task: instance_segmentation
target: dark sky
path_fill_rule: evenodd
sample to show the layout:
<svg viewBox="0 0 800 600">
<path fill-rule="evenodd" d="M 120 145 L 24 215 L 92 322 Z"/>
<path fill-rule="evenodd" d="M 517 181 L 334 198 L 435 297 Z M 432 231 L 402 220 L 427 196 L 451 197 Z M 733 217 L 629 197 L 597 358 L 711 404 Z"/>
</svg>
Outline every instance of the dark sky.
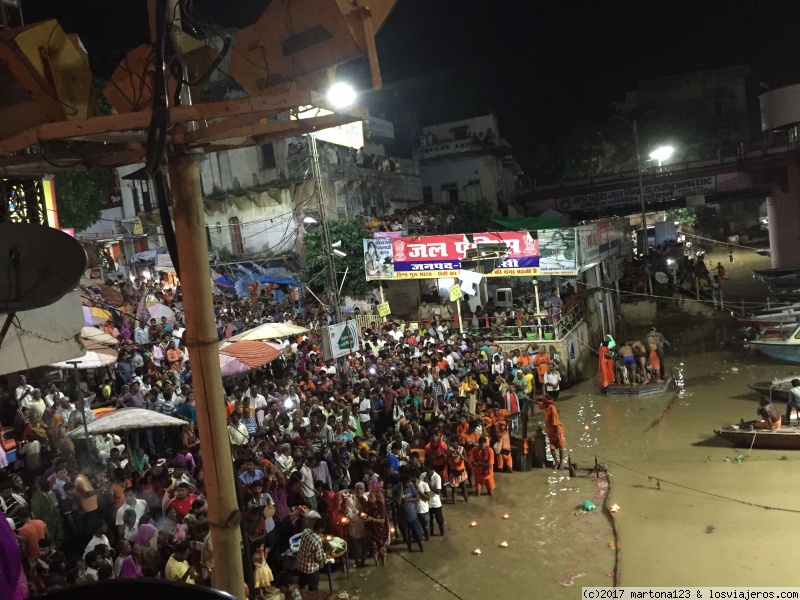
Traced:
<svg viewBox="0 0 800 600">
<path fill-rule="evenodd" d="M 641 79 L 749 62 L 757 79 L 774 88 L 800 81 L 800 4 L 795 0 L 745 0 L 664 2 L 640 1 L 571 2 L 536 0 L 495 1 L 457 0 L 401 0 L 377 37 L 385 88 L 404 106 L 418 114 L 421 125 L 445 119 L 457 119 L 494 110 L 500 118 L 501 134 L 519 146 L 532 138 L 548 140 L 567 116 L 594 101 L 624 98 L 624 92 Z M 147 26 L 144 1 L 74 0 L 27 0 L 26 9 L 28 21 L 55 16 L 68 31 L 78 31 L 92 56 L 94 65 L 108 67 L 127 49 L 146 40 Z M 218 20 L 242 23 L 257 16 L 259 0 L 196 0 L 199 12 L 211 6 Z"/>
</svg>

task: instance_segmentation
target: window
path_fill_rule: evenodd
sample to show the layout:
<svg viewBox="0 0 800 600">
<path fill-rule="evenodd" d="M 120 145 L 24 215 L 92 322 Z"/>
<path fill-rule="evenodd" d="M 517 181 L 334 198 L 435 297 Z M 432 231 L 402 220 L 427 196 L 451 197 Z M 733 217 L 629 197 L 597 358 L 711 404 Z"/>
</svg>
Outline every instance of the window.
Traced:
<svg viewBox="0 0 800 600">
<path fill-rule="evenodd" d="M 431 186 L 424 186 L 422 189 L 423 202 L 426 204 L 433 204 L 433 194 Z"/>
<path fill-rule="evenodd" d="M 472 203 L 476 203 L 480 201 L 482 196 L 481 189 L 480 180 L 472 180 L 467 183 L 465 190 L 465 196 L 467 201 Z"/>
<path fill-rule="evenodd" d="M 274 146 L 272 143 L 261 145 L 262 165 L 262 169 L 276 169 L 276 164 Z"/>
<path fill-rule="evenodd" d="M 442 184 L 441 189 L 440 202 L 444 204 L 453 204 L 458 202 L 458 187 L 457 183 L 448 183 L 446 184 Z"/>
<path fill-rule="evenodd" d="M 244 253 L 242 230 L 240 222 L 237 217 L 231 217 L 229 220 L 231 243 L 231 253 L 235 255 L 240 255 Z"/>
<path fill-rule="evenodd" d="M 222 234 L 222 227 L 221 222 L 217 222 L 216 225 L 216 233 L 218 234 Z"/>
<path fill-rule="evenodd" d="M 142 210 L 140 198 L 139 191 L 134 184 L 131 189 L 133 198 L 134 214 L 138 215 Z"/>
<path fill-rule="evenodd" d="M 150 194 L 148 189 L 142 189 L 142 197 L 143 209 L 145 212 L 149 212 L 155 208 L 151 202 Z"/>
</svg>

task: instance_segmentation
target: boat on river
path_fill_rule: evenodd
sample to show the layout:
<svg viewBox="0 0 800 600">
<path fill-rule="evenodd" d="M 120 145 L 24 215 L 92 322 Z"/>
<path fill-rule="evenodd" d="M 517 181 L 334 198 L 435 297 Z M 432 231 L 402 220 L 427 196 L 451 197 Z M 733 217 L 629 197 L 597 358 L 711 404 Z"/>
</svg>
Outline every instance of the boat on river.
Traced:
<svg viewBox="0 0 800 600">
<path fill-rule="evenodd" d="M 713 430 L 716 435 L 732 443 L 735 447 L 748 448 L 786 450 L 800 449 L 800 428 L 793 425 L 789 426 L 783 426 L 776 430 L 743 429 L 738 425 L 730 425 Z"/>
<path fill-rule="evenodd" d="M 763 270 L 755 270 L 752 272 L 770 286 L 779 287 L 800 287 L 800 269 L 767 269 Z"/>
<path fill-rule="evenodd" d="M 800 322 L 800 310 L 792 309 L 786 311 L 768 314 L 762 314 L 739 317 L 738 320 L 742 325 L 755 328 L 760 330 L 790 327 Z"/>
<path fill-rule="evenodd" d="M 782 378 L 777 378 L 771 381 L 761 381 L 748 384 L 751 389 L 764 396 L 770 398 L 774 401 L 784 402 L 788 402 L 790 395 L 791 381 L 794 379 L 800 379 L 800 374 Z"/>
<path fill-rule="evenodd" d="M 771 339 L 764 339 L 750 340 L 749 345 L 753 348 L 759 350 L 764 354 L 778 361 L 793 364 L 800 364 L 800 324 L 793 329 L 789 335 L 781 338 Z"/>
<path fill-rule="evenodd" d="M 637 385 L 611 384 L 606 389 L 606 394 L 610 396 L 632 396 L 636 397 L 657 395 L 668 390 L 672 381 L 672 377 L 668 377 L 661 383 L 653 382 Z"/>
</svg>

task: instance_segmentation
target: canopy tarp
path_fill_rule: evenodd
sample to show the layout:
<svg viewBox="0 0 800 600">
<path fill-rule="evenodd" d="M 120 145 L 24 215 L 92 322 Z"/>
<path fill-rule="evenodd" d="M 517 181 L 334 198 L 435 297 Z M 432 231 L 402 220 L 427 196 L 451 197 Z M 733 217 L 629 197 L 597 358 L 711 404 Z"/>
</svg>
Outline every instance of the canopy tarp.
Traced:
<svg viewBox="0 0 800 600">
<path fill-rule="evenodd" d="M 144 429 L 166 427 L 174 427 L 186 425 L 186 421 L 147 409 L 137 408 L 121 408 L 105 416 L 101 419 L 96 419 L 87 425 L 89 435 L 97 435 Z M 79 427 L 67 433 L 70 438 L 84 438 L 84 427 Z"/>
<path fill-rule="evenodd" d="M 288 323 L 266 323 L 255 328 L 232 337 L 228 341 L 238 342 L 241 341 L 260 341 L 272 339 L 281 339 L 286 338 L 306 332 L 308 328 Z"/>
<path fill-rule="evenodd" d="M 553 218 L 528 217 L 516 219 L 508 218 L 501 215 L 496 215 L 492 217 L 492 221 L 496 223 L 502 227 L 511 231 L 531 231 L 543 229 L 554 229 L 561 227 L 561 220 Z"/>
</svg>

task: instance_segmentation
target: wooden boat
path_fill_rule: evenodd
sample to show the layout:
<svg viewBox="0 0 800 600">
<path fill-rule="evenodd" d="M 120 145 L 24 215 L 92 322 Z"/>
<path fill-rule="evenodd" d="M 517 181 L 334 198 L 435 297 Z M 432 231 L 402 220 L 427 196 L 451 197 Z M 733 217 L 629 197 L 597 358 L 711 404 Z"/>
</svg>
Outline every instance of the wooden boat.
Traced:
<svg viewBox="0 0 800 600">
<path fill-rule="evenodd" d="M 800 379 L 800 376 L 791 376 L 789 377 L 780 378 L 770 381 L 763 381 L 747 384 L 752 390 L 766 397 L 770 397 L 773 401 L 788 402 L 790 395 L 791 381 L 794 379 Z"/>
<path fill-rule="evenodd" d="M 790 335 L 777 339 L 763 339 L 753 340 L 749 342 L 750 347 L 760 350 L 764 354 L 778 361 L 793 364 L 800 364 L 800 326 L 796 326 Z"/>
<path fill-rule="evenodd" d="M 623 396 L 636 397 L 657 395 L 668 390 L 672 381 L 672 377 L 667 377 L 664 382 L 658 383 L 653 382 L 639 385 L 612 384 L 606 388 L 606 394 L 610 396 Z"/>
<path fill-rule="evenodd" d="M 800 449 L 800 428 L 793 426 L 784 426 L 776 430 L 758 430 L 742 429 L 737 425 L 730 425 L 714 430 L 714 434 L 730 442 L 736 447 L 747 448 L 790 450 Z"/>
<path fill-rule="evenodd" d="M 800 320 L 800 311 L 787 311 L 770 314 L 739 317 L 738 320 L 742 325 L 760 329 L 779 328 L 788 325 L 797 324 Z"/>
<path fill-rule="evenodd" d="M 800 269 L 767 269 L 765 270 L 754 270 L 753 273 L 764 281 L 770 286 L 781 287 L 789 287 L 791 286 L 800 287 Z"/>
</svg>

